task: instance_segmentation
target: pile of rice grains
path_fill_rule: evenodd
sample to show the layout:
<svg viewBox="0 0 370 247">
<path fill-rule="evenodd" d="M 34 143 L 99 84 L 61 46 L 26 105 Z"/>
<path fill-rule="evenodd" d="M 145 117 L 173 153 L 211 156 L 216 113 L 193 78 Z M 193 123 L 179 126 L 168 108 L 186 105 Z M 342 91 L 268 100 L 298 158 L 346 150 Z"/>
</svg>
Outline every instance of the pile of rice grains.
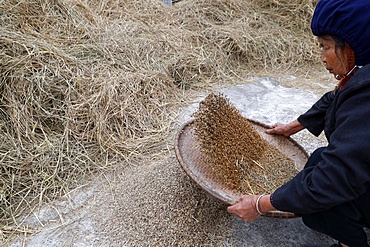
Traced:
<svg viewBox="0 0 370 247">
<path fill-rule="evenodd" d="M 255 194 L 270 193 L 293 177 L 298 171 L 294 162 L 271 144 L 261 137 L 251 122 L 240 113 L 230 102 L 227 98 L 220 94 L 211 93 L 200 103 L 199 108 L 193 115 L 195 132 L 199 139 L 200 147 L 205 158 L 202 162 L 211 173 L 211 177 L 221 183 L 229 189 L 236 190 L 244 194 Z"/>
</svg>

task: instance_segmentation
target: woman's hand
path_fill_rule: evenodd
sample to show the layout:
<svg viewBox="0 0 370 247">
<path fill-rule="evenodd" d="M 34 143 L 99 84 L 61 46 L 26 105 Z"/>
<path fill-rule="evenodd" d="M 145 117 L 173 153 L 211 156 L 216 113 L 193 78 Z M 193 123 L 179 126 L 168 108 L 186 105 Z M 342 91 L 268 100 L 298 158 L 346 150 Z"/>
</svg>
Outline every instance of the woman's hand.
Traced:
<svg viewBox="0 0 370 247">
<path fill-rule="evenodd" d="M 304 129 L 304 126 L 299 123 L 298 120 L 294 120 L 294 121 L 288 124 L 277 123 L 272 126 L 271 128 L 266 130 L 265 132 L 268 134 L 273 134 L 282 135 L 288 137 Z"/>
<path fill-rule="evenodd" d="M 257 212 L 256 207 L 256 203 L 258 196 L 256 195 L 244 195 L 233 205 L 228 207 L 227 210 L 230 213 L 240 218 L 245 221 L 250 222 L 252 222 L 262 215 Z"/>
</svg>

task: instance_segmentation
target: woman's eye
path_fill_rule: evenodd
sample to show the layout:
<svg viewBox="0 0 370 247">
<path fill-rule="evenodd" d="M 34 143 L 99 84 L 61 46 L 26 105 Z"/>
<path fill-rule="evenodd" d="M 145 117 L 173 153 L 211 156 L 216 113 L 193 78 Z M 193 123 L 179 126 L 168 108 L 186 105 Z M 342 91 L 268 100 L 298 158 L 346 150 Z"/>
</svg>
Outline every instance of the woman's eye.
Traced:
<svg viewBox="0 0 370 247">
<path fill-rule="evenodd" d="M 321 48 L 324 50 L 329 50 L 330 48 L 330 46 L 326 45 L 321 45 Z"/>
</svg>

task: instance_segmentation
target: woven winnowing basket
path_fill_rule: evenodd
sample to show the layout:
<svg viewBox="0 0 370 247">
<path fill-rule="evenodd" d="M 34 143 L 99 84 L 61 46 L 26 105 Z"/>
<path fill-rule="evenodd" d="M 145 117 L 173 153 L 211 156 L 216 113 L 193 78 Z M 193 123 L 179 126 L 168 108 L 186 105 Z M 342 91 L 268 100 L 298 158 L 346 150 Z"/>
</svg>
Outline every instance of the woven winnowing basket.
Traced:
<svg viewBox="0 0 370 247">
<path fill-rule="evenodd" d="M 181 166 L 191 179 L 195 181 L 202 189 L 215 198 L 226 204 L 231 205 L 235 203 L 239 199 L 242 194 L 241 189 L 230 188 L 225 182 L 218 180 L 212 169 L 207 163 L 207 156 L 201 152 L 199 140 L 196 134 L 194 127 L 193 120 L 190 121 L 183 124 L 177 134 L 175 141 L 175 148 L 176 156 Z M 265 130 L 269 127 L 261 123 L 251 120 L 249 120 L 260 135 L 268 142 L 277 148 L 281 152 L 294 161 L 300 171 L 304 166 L 308 158 L 308 155 L 300 145 L 292 139 L 283 136 L 271 135 L 266 134 Z M 278 218 L 290 218 L 297 217 L 295 214 L 287 212 L 277 211 L 272 211 L 263 215 L 267 217 Z"/>
</svg>

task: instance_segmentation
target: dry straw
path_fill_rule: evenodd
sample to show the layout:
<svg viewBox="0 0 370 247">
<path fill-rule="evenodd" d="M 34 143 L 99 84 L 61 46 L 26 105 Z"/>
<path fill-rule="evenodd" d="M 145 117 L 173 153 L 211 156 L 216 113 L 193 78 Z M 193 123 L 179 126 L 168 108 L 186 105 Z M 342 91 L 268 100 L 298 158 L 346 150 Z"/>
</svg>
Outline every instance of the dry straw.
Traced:
<svg viewBox="0 0 370 247">
<path fill-rule="evenodd" d="M 235 81 L 255 71 L 277 69 L 311 65 L 316 61 L 314 45 L 309 29 L 309 21 L 315 1 L 242 1 L 212 0 L 181 1 L 170 7 L 156 0 L 143 1 L 135 0 L 98 1 L 74 0 L 8 0 L 0 3 L 0 137 L 0 235 L 5 238 L 10 233 L 23 230 L 17 228 L 22 215 L 26 215 L 36 207 L 61 195 L 82 182 L 92 174 L 102 172 L 124 160 L 132 163 L 141 155 L 158 153 L 166 149 L 176 113 L 188 95 L 184 88 L 203 88 L 213 83 L 225 83 Z"/>
</svg>

